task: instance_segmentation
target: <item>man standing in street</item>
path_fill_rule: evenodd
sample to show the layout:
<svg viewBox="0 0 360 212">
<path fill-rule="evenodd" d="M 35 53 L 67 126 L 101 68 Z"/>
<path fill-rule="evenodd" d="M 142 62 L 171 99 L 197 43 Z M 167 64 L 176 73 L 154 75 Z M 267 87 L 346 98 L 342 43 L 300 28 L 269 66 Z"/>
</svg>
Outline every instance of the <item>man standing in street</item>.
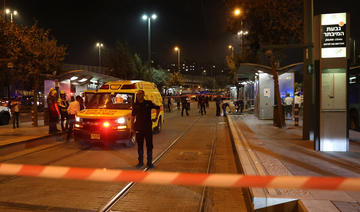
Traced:
<svg viewBox="0 0 360 212">
<path fill-rule="evenodd" d="M 200 112 L 202 116 L 203 114 L 206 115 L 206 107 L 205 109 L 206 103 L 206 99 L 204 95 L 201 95 L 200 99 L 199 97 L 200 105 Z"/>
<path fill-rule="evenodd" d="M 168 97 L 168 101 L 167 104 L 168 108 L 168 112 L 171 112 L 171 105 L 172 107 L 171 103 L 172 105 L 171 101 L 171 97 Z"/>
<path fill-rule="evenodd" d="M 60 97 L 58 101 L 59 111 L 60 109 L 61 123 L 61 128 L 64 133 L 68 128 L 68 124 L 69 120 L 67 110 L 69 106 L 69 103 L 66 98 L 66 93 L 65 91 L 61 91 L 60 93 Z M 66 123 L 65 121 L 66 119 Z"/>
<path fill-rule="evenodd" d="M 182 107 L 181 116 L 183 116 L 184 110 L 186 111 L 186 115 L 189 116 L 188 109 L 188 103 L 186 99 L 186 96 L 182 96 L 184 97 L 181 97 L 181 103 Z"/>
<path fill-rule="evenodd" d="M 52 135 L 58 133 L 59 131 L 57 128 L 57 124 L 59 120 L 60 113 L 58 108 L 57 99 L 57 92 L 54 88 L 50 88 L 47 100 L 47 102 L 49 110 L 49 134 Z"/>
<path fill-rule="evenodd" d="M 19 116 L 21 103 L 19 99 L 19 97 L 16 97 L 13 101 L 12 100 L 10 104 L 11 110 L 11 112 L 13 116 L 13 127 L 15 130 L 15 124 L 16 122 L 16 127 L 19 128 Z"/>
<path fill-rule="evenodd" d="M 152 122 L 158 121 L 158 116 L 160 111 L 160 107 L 152 103 L 152 101 L 144 99 L 145 93 L 143 90 L 139 90 L 136 95 L 136 100 L 133 106 L 131 123 L 133 127 L 132 128 L 136 134 L 136 141 L 138 145 L 138 163 L 135 168 L 140 168 L 144 165 L 143 161 L 143 157 L 144 151 L 143 153 L 144 137 L 146 141 L 147 157 L 147 164 L 148 168 L 154 168 L 154 165 L 152 163 L 152 151 L 153 147 Z M 156 108 L 156 115 L 154 119 L 151 119 L 151 110 Z"/>
<path fill-rule="evenodd" d="M 216 106 L 216 116 L 220 116 L 220 107 L 222 100 L 221 96 L 219 95 L 215 98 Z"/>
<path fill-rule="evenodd" d="M 81 98 L 80 96 L 76 96 L 76 100 L 70 103 L 68 108 L 67 109 L 68 116 L 69 122 L 69 127 L 67 137 L 67 141 L 69 140 L 71 136 L 73 131 L 73 127 L 75 122 L 75 118 L 76 114 L 80 111 L 80 104 Z"/>
</svg>

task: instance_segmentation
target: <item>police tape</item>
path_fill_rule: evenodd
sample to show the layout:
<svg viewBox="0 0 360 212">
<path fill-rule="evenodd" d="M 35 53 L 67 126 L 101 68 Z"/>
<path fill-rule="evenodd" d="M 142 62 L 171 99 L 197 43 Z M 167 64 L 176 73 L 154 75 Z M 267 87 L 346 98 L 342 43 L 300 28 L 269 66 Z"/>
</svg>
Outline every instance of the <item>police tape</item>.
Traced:
<svg viewBox="0 0 360 212">
<path fill-rule="evenodd" d="M 17 164 L 0 163 L 0 175 L 30 176 L 35 177 L 62 179 L 71 179 L 110 182 L 132 182 L 154 184 L 181 185 L 201 186 L 220 187 L 248 187 L 271 188 L 304 189 L 344 190 L 351 191 L 360 191 L 360 178 L 326 177 L 304 176 L 254 176 L 235 174 L 214 174 L 192 173 L 168 172 L 154 171 L 148 172 L 131 170 L 82 168 L 76 167 L 52 166 L 31 165 Z"/>
</svg>

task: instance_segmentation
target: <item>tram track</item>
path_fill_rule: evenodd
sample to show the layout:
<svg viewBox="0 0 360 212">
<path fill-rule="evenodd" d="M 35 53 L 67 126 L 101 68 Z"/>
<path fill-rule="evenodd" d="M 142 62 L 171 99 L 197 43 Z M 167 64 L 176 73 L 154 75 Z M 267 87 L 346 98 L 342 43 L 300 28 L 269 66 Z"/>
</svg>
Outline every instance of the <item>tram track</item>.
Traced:
<svg viewBox="0 0 360 212">
<path fill-rule="evenodd" d="M 21 153 L 17 154 L 11 154 L 7 156 L 1 156 L 0 158 L 0 162 L 6 162 L 12 160 L 18 159 L 24 157 L 25 157 L 42 152 L 56 149 L 60 149 L 67 145 L 67 143 L 62 142 L 57 144 L 56 144 L 37 149 L 37 148 L 25 153 Z M 69 154 L 64 155 L 55 159 L 42 163 L 38 164 L 41 165 L 51 165 L 57 162 L 73 156 L 90 149 L 90 147 L 86 147 L 78 150 Z M 7 182 L 22 177 L 20 176 L 9 176 L 2 179 L 0 180 L 0 184 L 5 183 Z M 35 139 L 33 140 L 34 142 L 42 139 L 40 137 L 39 139 Z"/>
<path fill-rule="evenodd" d="M 218 132 L 218 123 L 217 121 L 215 131 L 215 135 L 211 143 L 211 151 L 209 155 L 208 162 L 207 170 L 206 172 L 208 175 L 211 171 L 215 155 L 216 147 L 217 138 Z M 204 212 L 205 210 L 206 205 L 207 187 L 203 187 L 199 208 L 198 212 Z"/>
<path fill-rule="evenodd" d="M 136 184 L 135 182 L 131 182 L 126 185 L 116 194 L 112 197 L 110 201 L 109 201 L 97 211 L 101 212 L 107 212 L 111 211 L 111 208 L 129 192 Z M 194 121 L 193 121 L 191 125 L 186 128 L 181 135 L 180 135 L 173 140 L 168 147 L 164 150 L 153 160 L 153 164 L 156 165 L 171 149 L 181 138 L 183 138 L 200 119 L 200 117 L 199 117 Z M 149 171 L 149 167 L 148 169 L 147 167 L 142 170 L 145 172 Z"/>
</svg>

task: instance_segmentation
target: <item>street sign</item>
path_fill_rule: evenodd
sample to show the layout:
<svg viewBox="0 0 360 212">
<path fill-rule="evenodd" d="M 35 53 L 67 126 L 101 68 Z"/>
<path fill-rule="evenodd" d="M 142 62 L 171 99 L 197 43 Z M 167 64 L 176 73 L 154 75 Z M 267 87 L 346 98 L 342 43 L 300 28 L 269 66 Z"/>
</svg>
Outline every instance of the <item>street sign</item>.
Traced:
<svg viewBox="0 0 360 212">
<path fill-rule="evenodd" d="M 322 14 L 321 17 L 321 58 L 335 58 L 346 57 L 346 13 L 335 13 L 331 14 Z"/>
</svg>

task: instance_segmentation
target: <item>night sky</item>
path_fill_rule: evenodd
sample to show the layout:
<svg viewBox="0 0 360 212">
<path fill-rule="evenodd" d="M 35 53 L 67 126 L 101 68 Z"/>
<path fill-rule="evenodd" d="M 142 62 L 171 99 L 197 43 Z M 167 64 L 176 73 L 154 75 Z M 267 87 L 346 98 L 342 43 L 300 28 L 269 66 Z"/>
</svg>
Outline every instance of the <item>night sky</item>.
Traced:
<svg viewBox="0 0 360 212">
<path fill-rule="evenodd" d="M 229 54 L 227 46 L 234 38 L 226 29 L 226 18 L 230 15 L 232 8 L 227 8 L 223 0 L 169 0 L 165 1 L 157 0 L 111 0 L 97 1 L 63 0 L 59 1 L 39 0 L 6 0 L 7 6 L 20 12 L 15 21 L 20 24 L 31 24 L 37 19 L 41 27 L 51 30 L 53 36 L 62 44 L 68 46 L 68 54 L 64 62 L 78 64 L 97 65 L 98 61 L 96 43 L 98 41 L 103 41 L 105 48 L 114 44 L 116 40 L 128 42 L 132 52 L 138 52 L 145 62 L 147 55 L 147 23 L 140 19 L 144 13 L 156 13 L 158 17 L 156 21 L 152 22 L 152 50 L 153 58 L 160 64 L 176 63 L 177 57 L 172 48 L 176 45 L 180 46 L 182 60 L 193 61 L 204 64 L 208 63 L 223 64 L 225 55 Z M 351 36 L 358 40 L 360 39 L 360 31 L 356 26 L 360 19 L 360 14 L 352 1 L 348 0 L 338 1 L 324 0 L 318 1 L 314 0 L 314 14 L 349 11 L 351 15 Z"/>
</svg>

